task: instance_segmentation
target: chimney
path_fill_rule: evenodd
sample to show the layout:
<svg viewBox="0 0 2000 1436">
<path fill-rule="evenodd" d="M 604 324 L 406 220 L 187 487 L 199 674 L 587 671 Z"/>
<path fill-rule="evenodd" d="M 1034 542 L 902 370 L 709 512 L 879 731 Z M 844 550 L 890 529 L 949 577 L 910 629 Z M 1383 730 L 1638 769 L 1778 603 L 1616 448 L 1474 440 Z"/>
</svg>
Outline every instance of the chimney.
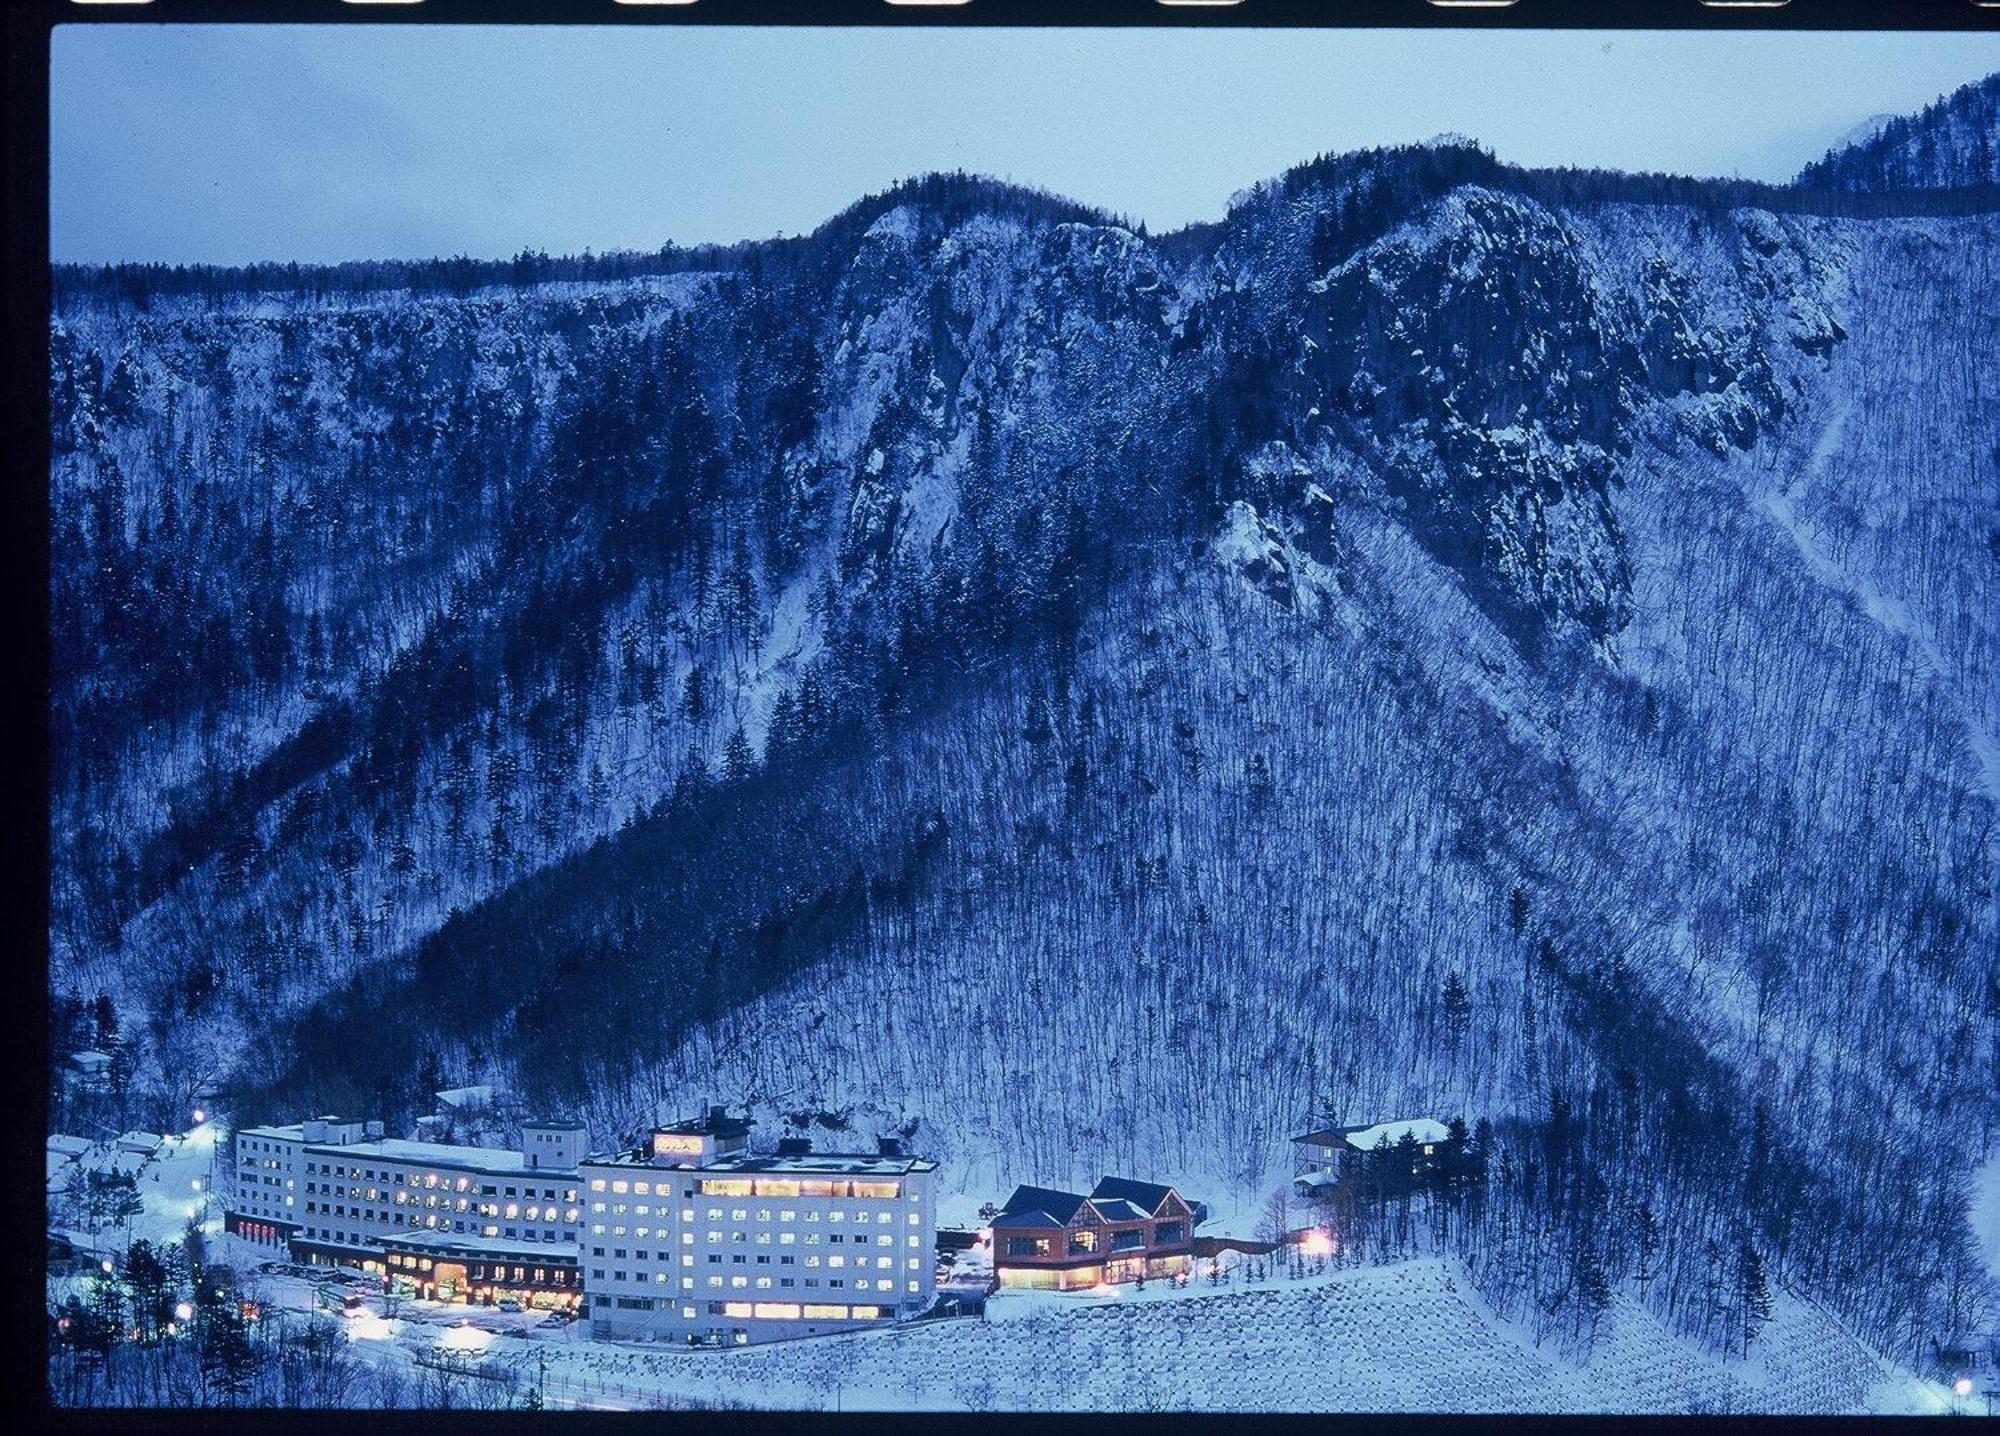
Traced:
<svg viewBox="0 0 2000 1436">
<path fill-rule="evenodd" d="M 810 1137 L 802 1136 L 788 1136 L 778 1139 L 776 1155 L 781 1157 L 810 1155 L 812 1148 Z"/>
<path fill-rule="evenodd" d="M 878 1155 L 886 1157 L 900 1157 L 904 1156 L 902 1140 L 898 1137 L 882 1136 L 877 1138 Z"/>
</svg>

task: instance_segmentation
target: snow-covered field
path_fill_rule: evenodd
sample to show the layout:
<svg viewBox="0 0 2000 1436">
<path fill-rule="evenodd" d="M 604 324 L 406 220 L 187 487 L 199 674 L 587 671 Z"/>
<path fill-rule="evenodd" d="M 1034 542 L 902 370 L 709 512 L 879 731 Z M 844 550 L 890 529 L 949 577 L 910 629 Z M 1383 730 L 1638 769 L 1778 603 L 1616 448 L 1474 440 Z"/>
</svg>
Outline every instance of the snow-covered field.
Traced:
<svg viewBox="0 0 2000 1436">
<path fill-rule="evenodd" d="M 1976 1247 L 1988 1271 L 1996 1280 L 2000 1280 L 2000 1147 L 1995 1147 L 1975 1173 L 1969 1212 Z"/>
<path fill-rule="evenodd" d="M 53 1154 L 50 1159 L 50 1231 L 67 1237 L 83 1250 L 121 1255 L 132 1241 L 144 1240 L 160 1248 L 179 1244 L 192 1222 L 198 1222 L 207 1237 L 218 1237 L 222 1228 L 221 1206 L 215 1199 L 216 1151 L 221 1129 L 211 1120 L 184 1133 L 165 1134 L 151 1152 L 121 1149 L 117 1141 L 103 1141 L 69 1163 L 59 1165 Z M 53 1193 L 57 1182 L 66 1183 L 86 1168 L 132 1176 L 141 1210 L 127 1219 L 95 1227 L 63 1221 L 65 1207 Z"/>
<path fill-rule="evenodd" d="M 484 1354 L 519 1361 L 525 1377 L 541 1373 L 551 1404 L 710 1404 L 797 1409 L 1244 1410 L 1302 1411 L 1926 1413 L 1943 1409 L 1939 1392 L 1883 1363 L 1817 1308 L 1781 1297 L 1749 1361 L 1724 1361 L 1682 1344 L 1633 1302 L 1618 1300 L 1586 1364 L 1534 1346 L 1484 1307 L 1452 1263 L 1422 1260 L 1222 1291 L 1156 1289 L 1103 1299 L 996 1298 L 987 1319 L 954 1320 L 728 1352 L 684 1352 L 578 1340 L 567 1332 L 531 1342 L 495 1341 Z M 403 1342 L 436 1343 L 437 1332 L 411 1328 Z M 355 1349 L 387 1348 L 392 1341 L 361 1340 Z"/>
</svg>

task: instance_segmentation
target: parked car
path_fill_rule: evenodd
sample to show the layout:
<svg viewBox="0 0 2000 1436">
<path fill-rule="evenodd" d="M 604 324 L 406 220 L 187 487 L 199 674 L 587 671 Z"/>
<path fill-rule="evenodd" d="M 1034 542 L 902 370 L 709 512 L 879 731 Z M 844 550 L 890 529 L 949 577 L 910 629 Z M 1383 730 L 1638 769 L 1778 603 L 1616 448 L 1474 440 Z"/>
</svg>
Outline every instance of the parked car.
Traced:
<svg viewBox="0 0 2000 1436">
<path fill-rule="evenodd" d="M 523 1309 L 521 1302 L 517 1299 L 512 1297 L 501 1297 L 496 1304 L 498 1309 L 503 1312 L 518 1313 Z"/>
</svg>

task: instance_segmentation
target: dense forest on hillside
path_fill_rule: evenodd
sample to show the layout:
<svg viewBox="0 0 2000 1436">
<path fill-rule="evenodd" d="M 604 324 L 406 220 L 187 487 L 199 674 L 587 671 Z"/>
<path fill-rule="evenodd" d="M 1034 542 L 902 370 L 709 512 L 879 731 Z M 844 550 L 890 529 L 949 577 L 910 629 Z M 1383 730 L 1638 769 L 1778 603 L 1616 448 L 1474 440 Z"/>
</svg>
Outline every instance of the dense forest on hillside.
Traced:
<svg viewBox="0 0 2000 1436">
<path fill-rule="evenodd" d="M 212 1088 L 239 1122 L 336 1109 L 407 1123 L 440 1084 L 487 1081 L 621 1141 L 663 1100 L 744 1099 L 764 1125 L 912 1135 L 970 1196 L 1130 1170 L 1239 1207 L 1285 1185 L 1298 1122 L 1462 1114 L 1480 1182 L 1382 1194 L 1338 1219 L 1366 1250 L 1455 1250 L 1497 1307 L 1579 1342 L 1614 1284 L 1721 1350 L 1746 1347 L 1763 1281 L 1805 1292 L 1899 1355 L 1995 1309 L 1966 1249 L 1966 1167 L 1999 1126 L 2000 460 L 1988 375 L 2000 371 L 2000 212 L 1990 175 L 1895 172 L 1888 187 L 1522 171 L 1454 142 L 1320 159 L 1243 194 L 1221 223 L 1160 237 L 1043 193 L 939 175 L 864 200 L 807 237 L 651 255 L 299 269 L 59 271 L 54 315 L 52 898 L 57 1059 L 88 1043 L 114 1051 L 116 1121 L 152 1122 Z"/>
</svg>

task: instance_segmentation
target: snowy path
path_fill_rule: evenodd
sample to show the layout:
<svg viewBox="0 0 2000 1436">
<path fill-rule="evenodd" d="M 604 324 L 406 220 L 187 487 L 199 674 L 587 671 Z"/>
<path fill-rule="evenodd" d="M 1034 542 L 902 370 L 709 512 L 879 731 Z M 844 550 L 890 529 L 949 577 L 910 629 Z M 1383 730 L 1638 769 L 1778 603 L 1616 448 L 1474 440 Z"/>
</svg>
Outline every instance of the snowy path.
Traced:
<svg viewBox="0 0 2000 1436">
<path fill-rule="evenodd" d="M 1764 513 L 1786 533 L 1810 572 L 1822 585 L 1851 599 L 1875 624 L 1913 645 L 1923 671 L 1947 693 L 1960 712 L 1970 750 L 1986 794 L 2000 802 L 2000 723 L 1993 714 L 1982 713 L 1953 665 L 1938 646 L 1933 633 L 1905 600 L 1886 594 L 1868 577 L 1850 572 L 1827 550 L 1818 532 L 1798 514 L 1796 504 L 1819 480 L 1838 451 L 1855 404 L 1851 396 L 1844 396 L 1817 439 L 1803 473 L 1788 486 L 1764 492 L 1756 501 Z"/>
<path fill-rule="evenodd" d="M 1996 1147 L 1986 1158 L 1975 1174 L 1969 1213 L 1976 1248 L 1988 1272 L 1996 1281 L 2000 1281 L 2000 1147 Z"/>
</svg>

